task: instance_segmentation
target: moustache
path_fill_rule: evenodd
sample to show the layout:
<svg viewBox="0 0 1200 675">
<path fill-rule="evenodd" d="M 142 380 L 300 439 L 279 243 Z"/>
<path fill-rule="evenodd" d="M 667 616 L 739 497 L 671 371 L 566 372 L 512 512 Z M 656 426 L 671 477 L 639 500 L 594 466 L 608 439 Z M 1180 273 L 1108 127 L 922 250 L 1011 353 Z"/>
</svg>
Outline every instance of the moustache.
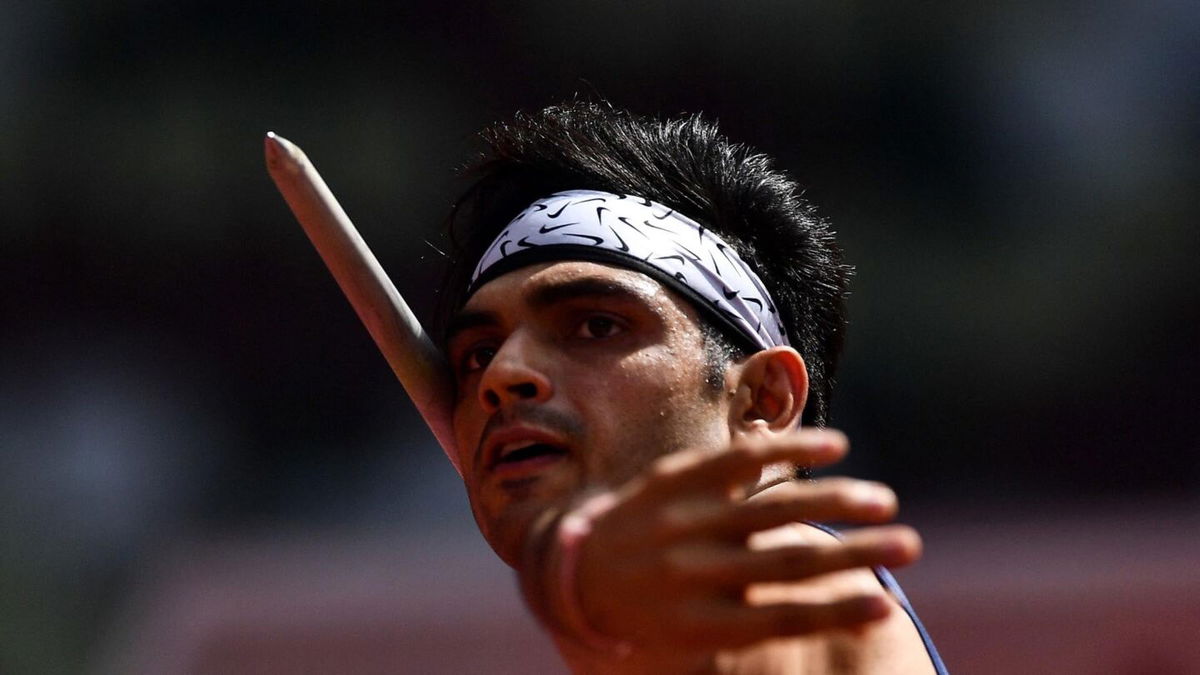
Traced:
<svg viewBox="0 0 1200 675">
<path fill-rule="evenodd" d="M 526 403 L 522 402 L 493 413 L 484 425 L 474 455 L 475 464 L 477 467 L 482 460 L 487 440 L 496 429 L 506 426 L 520 424 L 537 427 L 560 435 L 572 443 L 581 437 L 583 432 L 583 424 L 578 418 L 571 414 L 534 403 Z"/>
</svg>

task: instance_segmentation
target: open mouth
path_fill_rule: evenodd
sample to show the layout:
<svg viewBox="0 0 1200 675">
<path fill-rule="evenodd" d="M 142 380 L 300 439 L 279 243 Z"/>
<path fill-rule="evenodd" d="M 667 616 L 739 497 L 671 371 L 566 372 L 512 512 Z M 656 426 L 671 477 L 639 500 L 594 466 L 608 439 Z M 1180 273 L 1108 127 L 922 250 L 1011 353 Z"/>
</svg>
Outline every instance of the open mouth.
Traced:
<svg viewBox="0 0 1200 675">
<path fill-rule="evenodd" d="M 497 458 L 493 464 L 493 468 L 527 466 L 552 461 L 565 456 L 567 452 L 565 448 L 545 443 L 529 441 L 524 441 L 506 444 L 499 449 Z"/>
</svg>

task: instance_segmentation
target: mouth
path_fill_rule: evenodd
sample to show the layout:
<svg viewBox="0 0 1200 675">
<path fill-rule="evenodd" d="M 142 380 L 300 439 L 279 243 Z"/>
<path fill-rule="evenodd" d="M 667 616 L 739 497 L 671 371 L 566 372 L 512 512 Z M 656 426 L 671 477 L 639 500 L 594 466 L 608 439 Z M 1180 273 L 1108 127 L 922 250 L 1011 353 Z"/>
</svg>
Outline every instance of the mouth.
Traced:
<svg viewBox="0 0 1200 675">
<path fill-rule="evenodd" d="M 556 439 L 552 439 L 543 433 L 526 430 L 513 430 L 505 432 L 498 432 L 490 441 L 488 454 L 490 458 L 488 465 L 490 471 L 495 474 L 511 475 L 533 471 L 565 459 L 569 455 L 567 447 Z"/>
<path fill-rule="evenodd" d="M 567 449 L 550 443 L 535 441 L 515 441 L 510 443 L 505 443 L 497 448 L 496 457 L 492 462 L 492 472 L 508 473 L 533 470 L 565 458 Z"/>
</svg>

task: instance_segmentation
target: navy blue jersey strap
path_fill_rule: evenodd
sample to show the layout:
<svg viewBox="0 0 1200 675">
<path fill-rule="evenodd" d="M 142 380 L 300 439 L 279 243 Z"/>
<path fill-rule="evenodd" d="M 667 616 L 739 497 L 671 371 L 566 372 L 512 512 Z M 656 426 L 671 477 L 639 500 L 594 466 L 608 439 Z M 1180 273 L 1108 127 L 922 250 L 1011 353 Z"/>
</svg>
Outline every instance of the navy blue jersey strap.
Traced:
<svg viewBox="0 0 1200 675">
<path fill-rule="evenodd" d="M 893 595 L 915 626 L 934 667 L 937 675 L 949 675 L 932 639 L 900 586 L 892 574 L 886 568 L 873 566 L 872 570 L 880 584 Z M 840 539 L 840 534 L 835 530 L 822 524 L 809 521 L 803 521 L 807 524 Z"/>
<path fill-rule="evenodd" d="M 895 597 L 911 620 L 918 632 L 938 675 L 949 675 L 932 639 L 901 588 L 888 569 L 881 567 L 873 567 L 873 572 L 882 585 Z"/>
</svg>

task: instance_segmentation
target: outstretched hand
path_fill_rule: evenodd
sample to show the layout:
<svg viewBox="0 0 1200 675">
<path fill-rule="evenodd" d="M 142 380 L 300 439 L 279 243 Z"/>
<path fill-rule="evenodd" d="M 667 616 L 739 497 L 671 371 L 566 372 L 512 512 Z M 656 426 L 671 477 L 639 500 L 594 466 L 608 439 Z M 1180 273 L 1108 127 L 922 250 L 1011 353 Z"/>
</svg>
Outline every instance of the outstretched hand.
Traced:
<svg viewBox="0 0 1200 675">
<path fill-rule="evenodd" d="M 844 478 L 788 482 L 747 498 L 765 466 L 781 462 L 816 468 L 839 461 L 849 449 L 845 436 L 835 431 L 801 430 L 787 435 L 736 442 L 722 451 L 686 451 L 662 457 L 645 472 L 611 494 L 612 506 L 592 519 L 591 530 L 576 553 L 573 587 L 555 592 L 575 594 L 572 598 L 547 598 L 550 608 L 572 603 L 592 630 L 612 639 L 662 649 L 722 649 L 742 647 L 768 639 L 861 627 L 888 614 L 892 606 L 882 588 L 762 604 L 749 601 L 747 591 L 751 585 L 807 581 L 834 572 L 874 566 L 902 566 L 919 557 L 921 541 L 913 529 L 898 525 L 865 527 L 846 534 L 840 541 L 827 536 L 768 548 L 752 546 L 751 538 L 758 533 L 802 521 L 878 524 L 891 520 L 896 510 L 896 495 L 882 484 Z"/>
</svg>

